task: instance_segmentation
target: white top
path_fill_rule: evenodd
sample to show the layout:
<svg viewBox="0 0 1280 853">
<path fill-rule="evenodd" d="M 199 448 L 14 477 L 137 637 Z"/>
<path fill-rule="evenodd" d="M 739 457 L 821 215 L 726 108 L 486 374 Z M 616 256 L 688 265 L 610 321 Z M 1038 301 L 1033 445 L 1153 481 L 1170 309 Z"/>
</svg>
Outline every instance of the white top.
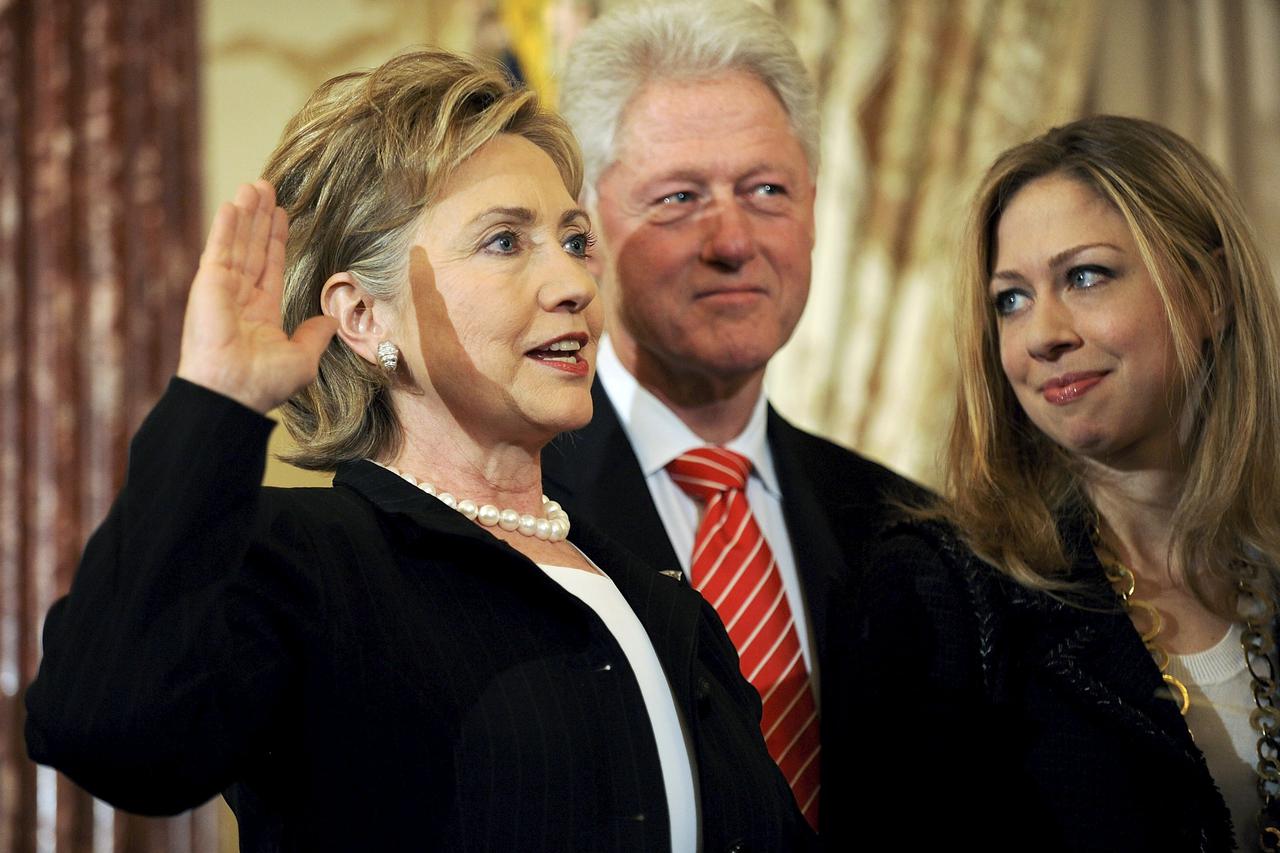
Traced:
<svg viewBox="0 0 1280 853">
<path fill-rule="evenodd" d="M 686 494 L 668 475 L 665 466 L 688 450 L 707 444 L 661 401 L 642 386 L 622 364 L 607 334 L 600 342 L 596 373 L 616 412 L 638 460 L 657 512 L 687 578 L 702 506 Z M 816 698 L 818 682 L 807 613 L 782 509 L 783 501 L 766 435 L 767 403 L 762 393 L 744 430 L 724 446 L 749 458 L 753 467 L 746 488 L 746 499 L 776 560 Z"/>
<path fill-rule="evenodd" d="M 607 576 L 566 567 L 538 564 L 549 577 L 593 610 L 616 639 L 636 676 L 656 740 L 668 805 L 673 853 L 692 853 L 699 849 L 698 804 L 687 740 L 669 685 L 647 633 L 621 593 Z"/>
<path fill-rule="evenodd" d="M 1249 715 L 1255 706 L 1241 642 L 1241 627 L 1237 622 L 1217 644 L 1205 651 L 1187 655 L 1171 655 L 1167 671 L 1187 687 L 1191 702 L 1185 720 L 1197 745 L 1205 756 L 1211 775 L 1222 793 L 1230 810 L 1239 849 L 1243 851 L 1259 850 L 1256 820 L 1260 802 L 1257 792 L 1256 749 L 1259 735 L 1249 724 Z"/>
</svg>

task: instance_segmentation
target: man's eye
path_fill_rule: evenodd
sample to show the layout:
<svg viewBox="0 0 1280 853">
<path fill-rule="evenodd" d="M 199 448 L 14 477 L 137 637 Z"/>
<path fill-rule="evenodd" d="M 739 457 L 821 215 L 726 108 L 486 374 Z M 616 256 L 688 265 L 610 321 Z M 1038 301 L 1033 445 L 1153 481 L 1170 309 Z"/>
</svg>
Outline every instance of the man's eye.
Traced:
<svg viewBox="0 0 1280 853">
<path fill-rule="evenodd" d="M 780 185 L 772 183 L 765 183 L 757 186 L 754 190 L 756 194 L 766 196 L 775 196 L 785 194 L 785 189 Z"/>
<path fill-rule="evenodd" d="M 662 197 L 660 203 L 666 205 L 684 204 L 694 200 L 694 196 L 692 192 L 686 191 L 678 191 Z"/>
</svg>

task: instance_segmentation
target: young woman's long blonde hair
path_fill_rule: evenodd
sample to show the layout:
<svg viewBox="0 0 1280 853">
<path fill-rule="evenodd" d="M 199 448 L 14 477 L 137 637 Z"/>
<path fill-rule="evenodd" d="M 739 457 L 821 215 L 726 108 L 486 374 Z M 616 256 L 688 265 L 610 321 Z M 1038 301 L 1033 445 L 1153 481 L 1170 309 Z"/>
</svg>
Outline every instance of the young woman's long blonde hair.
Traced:
<svg viewBox="0 0 1280 853">
<path fill-rule="evenodd" d="M 1175 512 L 1171 564 L 1184 568 L 1190 586 L 1208 606 L 1214 606 L 1206 592 L 1213 579 L 1234 578 L 1243 566 L 1275 565 L 1280 554 L 1280 295 L 1235 192 L 1206 157 L 1174 132 L 1145 120 L 1099 115 L 1056 128 L 999 156 L 984 180 L 973 205 L 961 275 L 961 303 L 958 313 L 960 376 L 957 407 L 946 457 L 949 506 L 943 511 L 976 553 L 1025 585 L 1043 589 L 1062 588 L 1069 560 L 1056 522 L 1064 513 L 1093 511 L 1071 458 L 1030 423 L 1002 372 L 996 316 L 989 293 L 998 221 L 1009 202 L 1027 183 L 1049 175 L 1066 176 L 1092 189 L 1125 219 L 1157 289 L 1171 327 L 1180 376 L 1192 411 L 1187 413 L 1187 479 Z M 1201 329 L 1214 330 L 1205 341 Z"/>
</svg>

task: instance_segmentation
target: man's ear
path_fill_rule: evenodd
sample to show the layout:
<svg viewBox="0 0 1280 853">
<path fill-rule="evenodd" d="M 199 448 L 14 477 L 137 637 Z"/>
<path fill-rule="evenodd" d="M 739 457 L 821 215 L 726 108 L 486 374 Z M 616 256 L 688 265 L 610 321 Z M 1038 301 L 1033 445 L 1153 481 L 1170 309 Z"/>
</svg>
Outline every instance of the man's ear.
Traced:
<svg viewBox="0 0 1280 853">
<path fill-rule="evenodd" d="M 378 365 L 377 350 L 378 344 L 389 339 L 392 332 L 390 321 L 390 307 L 385 302 L 377 303 L 348 271 L 333 274 L 323 285 L 320 296 L 321 311 L 326 315 L 335 318 L 338 323 L 337 335 L 356 353 L 371 364 Z"/>
</svg>

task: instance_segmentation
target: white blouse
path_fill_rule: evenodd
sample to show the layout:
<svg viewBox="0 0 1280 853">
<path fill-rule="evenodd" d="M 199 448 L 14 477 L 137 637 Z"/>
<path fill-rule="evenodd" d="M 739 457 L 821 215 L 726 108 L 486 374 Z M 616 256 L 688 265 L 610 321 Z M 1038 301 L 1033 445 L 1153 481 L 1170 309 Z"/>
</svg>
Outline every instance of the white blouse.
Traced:
<svg viewBox="0 0 1280 853">
<path fill-rule="evenodd" d="M 1260 804 L 1257 791 L 1256 752 L 1259 735 L 1250 725 L 1249 716 L 1255 706 L 1241 642 L 1241 625 L 1235 622 L 1219 643 L 1204 651 L 1186 655 L 1170 655 L 1168 673 L 1181 681 L 1188 690 L 1190 703 L 1185 720 L 1196 744 L 1205 756 L 1208 767 L 1230 810 L 1239 849 L 1243 851 L 1258 850 L 1257 816 Z"/>
<path fill-rule="evenodd" d="M 594 610 L 618 642 L 636 676 L 656 740 L 670 815 L 672 846 L 673 853 L 694 853 L 698 848 L 697 802 L 688 745 L 670 687 L 647 633 L 621 593 L 607 576 L 567 567 L 539 564 L 540 568 L 563 588 Z"/>
</svg>

